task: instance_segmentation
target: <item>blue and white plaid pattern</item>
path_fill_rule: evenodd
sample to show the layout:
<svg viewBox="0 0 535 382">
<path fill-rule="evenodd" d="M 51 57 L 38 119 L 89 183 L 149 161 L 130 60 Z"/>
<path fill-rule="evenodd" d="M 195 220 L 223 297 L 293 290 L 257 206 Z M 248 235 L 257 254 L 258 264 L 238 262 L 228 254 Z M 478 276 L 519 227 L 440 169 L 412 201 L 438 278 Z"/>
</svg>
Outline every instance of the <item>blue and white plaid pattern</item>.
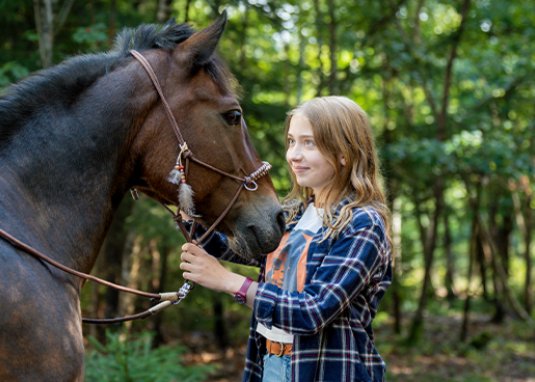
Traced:
<svg viewBox="0 0 535 382">
<path fill-rule="evenodd" d="M 256 332 L 257 321 L 269 328 L 273 325 L 295 335 L 292 358 L 292 381 L 309 382 L 350 382 L 385 381 L 385 363 L 375 348 L 371 323 L 377 311 L 378 304 L 392 280 L 391 255 L 382 218 L 372 207 L 354 208 L 352 221 L 335 240 L 331 239 L 320 242 L 325 227 L 314 237 L 308 252 L 306 281 L 304 292 L 287 292 L 272 284 L 264 283 L 264 267 L 261 263 L 260 282 L 254 305 L 243 381 L 262 381 L 262 359 L 266 351 L 264 338 Z M 238 260 L 227 251 L 222 253 L 226 239 L 214 234 L 212 242 L 205 246 L 208 252 L 221 255 L 228 260 Z M 346 199 L 338 206 L 338 210 L 351 200 Z M 289 224 L 287 230 L 292 230 L 295 224 Z"/>
</svg>

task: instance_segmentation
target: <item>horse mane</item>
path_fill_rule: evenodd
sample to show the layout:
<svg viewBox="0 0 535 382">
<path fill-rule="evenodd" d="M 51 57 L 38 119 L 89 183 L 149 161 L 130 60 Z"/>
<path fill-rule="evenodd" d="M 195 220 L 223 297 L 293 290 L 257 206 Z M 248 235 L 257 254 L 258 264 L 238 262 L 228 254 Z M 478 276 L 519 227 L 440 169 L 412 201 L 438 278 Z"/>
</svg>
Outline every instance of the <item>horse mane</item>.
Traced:
<svg viewBox="0 0 535 382">
<path fill-rule="evenodd" d="M 125 28 L 119 33 L 116 39 L 113 51 L 117 52 L 123 57 L 128 55 L 129 50 L 134 49 L 139 51 L 156 48 L 167 49 L 172 49 L 178 44 L 184 41 L 192 35 L 195 31 L 187 24 L 176 24 L 171 20 L 164 25 L 150 24 L 143 24 L 136 28 Z"/>
<path fill-rule="evenodd" d="M 189 38 L 196 31 L 187 24 L 177 24 L 171 19 L 165 25 L 149 24 L 143 24 L 136 28 L 125 28 L 117 36 L 113 49 L 109 52 L 81 55 L 70 58 L 55 66 L 38 71 L 20 82 L 9 87 L 4 95 L 0 96 L 0 144 L 16 131 L 23 121 L 44 105 L 56 104 L 61 105 L 68 105 L 75 102 L 78 95 L 91 86 L 97 80 L 125 62 L 130 57 L 129 50 L 134 49 L 140 51 L 151 49 L 159 49 L 170 50 Z M 204 68 L 218 84 L 224 88 L 229 88 L 229 78 L 233 77 L 215 54 L 213 58 Z"/>
</svg>

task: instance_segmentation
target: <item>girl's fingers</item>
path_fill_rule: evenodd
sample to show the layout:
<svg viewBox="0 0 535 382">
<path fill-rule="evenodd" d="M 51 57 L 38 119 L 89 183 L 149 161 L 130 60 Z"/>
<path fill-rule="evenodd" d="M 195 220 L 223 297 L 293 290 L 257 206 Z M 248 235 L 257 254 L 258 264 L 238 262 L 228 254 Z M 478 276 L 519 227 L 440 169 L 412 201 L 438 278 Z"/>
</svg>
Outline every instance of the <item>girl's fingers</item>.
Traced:
<svg viewBox="0 0 535 382">
<path fill-rule="evenodd" d="M 183 272 L 182 276 L 183 276 L 184 279 L 188 280 L 193 281 L 192 273 L 188 272 Z"/>
<path fill-rule="evenodd" d="M 196 252 L 200 250 L 202 250 L 202 248 L 197 245 L 193 243 L 186 243 L 180 248 L 184 251 L 191 252 Z"/>
<path fill-rule="evenodd" d="M 190 263 L 194 260 L 195 256 L 195 255 L 189 252 L 182 252 L 181 256 L 181 260 L 184 262 L 188 262 Z"/>
<path fill-rule="evenodd" d="M 190 263 L 182 261 L 179 266 L 181 270 L 187 271 L 191 271 L 192 270 L 191 266 L 192 266 Z"/>
<path fill-rule="evenodd" d="M 204 253 L 193 250 L 192 251 L 190 247 L 190 250 L 183 250 L 183 251 L 180 256 L 181 260 L 181 261 L 185 262 L 194 263 L 198 263 L 203 261 L 203 254 Z"/>
</svg>

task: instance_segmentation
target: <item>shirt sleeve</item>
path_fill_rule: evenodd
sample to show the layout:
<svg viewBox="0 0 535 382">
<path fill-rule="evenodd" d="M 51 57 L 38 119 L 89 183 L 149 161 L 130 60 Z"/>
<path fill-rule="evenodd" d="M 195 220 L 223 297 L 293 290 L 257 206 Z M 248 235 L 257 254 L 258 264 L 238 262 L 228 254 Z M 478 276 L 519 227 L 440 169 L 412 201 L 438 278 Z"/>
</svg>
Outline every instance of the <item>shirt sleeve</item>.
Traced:
<svg viewBox="0 0 535 382">
<path fill-rule="evenodd" d="M 363 292 L 385 267 L 381 267 L 387 260 L 388 253 L 384 249 L 385 235 L 383 225 L 367 218 L 365 223 L 354 224 L 341 234 L 337 240 L 333 243 L 328 252 L 320 261 L 311 279 L 305 286 L 303 292 L 288 292 L 270 283 L 260 283 L 258 289 L 254 304 L 254 313 L 258 321 L 269 328 L 275 326 L 292 334 L 300 335 L 313 334 L 318 332 L 333 320 L 345 309 L 358 294 Z M 316 254 L 312 254 L 308 261 L 315 261 Z"/>
<path fill-rule="evenodd" d="M 254 259 L 246 259 L 238 255 L 230 249 L 228 236 L 218 231 L 213 231 L 205 240 L 202 244 L 203 249 L 210 254 L 218 259 L 244 265 L 259 266 L 259 262 Z M 206 231 L 205 227 L 199 226 L 195 229 L 194 239 L 200 238 Z M 189 222 L 187 228 L 189 229 L 191 225 Z"/>
</svg>

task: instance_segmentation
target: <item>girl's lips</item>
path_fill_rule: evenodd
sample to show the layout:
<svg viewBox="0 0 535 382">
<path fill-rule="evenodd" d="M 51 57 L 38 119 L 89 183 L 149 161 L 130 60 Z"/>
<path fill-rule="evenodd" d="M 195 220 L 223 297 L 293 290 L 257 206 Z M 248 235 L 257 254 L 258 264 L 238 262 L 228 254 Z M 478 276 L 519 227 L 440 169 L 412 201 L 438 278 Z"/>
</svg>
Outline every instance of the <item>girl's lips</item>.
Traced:
<svg viewBox="0 0 535 382">
<path fill-rule="evenodd" d="M 299 167 L 294 167 L 292 168 L 295 174 L 296 173 L 303 172 L 309 169 L 308 167 L 304 167 L 298 166 Z"/>
</svg>

